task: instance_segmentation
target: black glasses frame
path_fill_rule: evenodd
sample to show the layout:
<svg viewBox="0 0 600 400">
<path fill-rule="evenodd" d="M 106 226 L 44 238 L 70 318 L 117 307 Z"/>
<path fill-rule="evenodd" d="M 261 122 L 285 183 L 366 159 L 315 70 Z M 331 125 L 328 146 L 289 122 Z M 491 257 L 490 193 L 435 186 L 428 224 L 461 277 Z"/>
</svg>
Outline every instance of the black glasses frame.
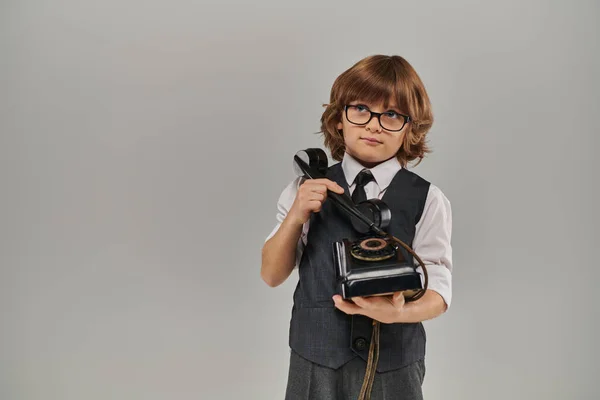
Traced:
<svg viewBox="0 0 600 400">
<path fill-rule="evenodd" d="M 411 117 L 407 115 L 396 113 L 404 118 L 404 122 L 401 128 L 396 130 L 392 130 L 385 128 L 381 122 L 381 115 L 386 113 L 379 113 L 371 111 L 368 107 L 361 105 L 345 105 L 344 108 L 346 119 L 351 123 L 355 125 L 366 125 L 372 120 L 373 116 L 376 116 L 381 127 L 386 130 L 392 132 L 398 132 L 402 130 L 407 123 L 411 121 Z M 348 116 L 348 108 L 355 108 L 360 106 L 367 108 L 370 113 L 370 117 L 366 122 L 362 123 L 357 123 L 350 120 Z"/>
</svg>

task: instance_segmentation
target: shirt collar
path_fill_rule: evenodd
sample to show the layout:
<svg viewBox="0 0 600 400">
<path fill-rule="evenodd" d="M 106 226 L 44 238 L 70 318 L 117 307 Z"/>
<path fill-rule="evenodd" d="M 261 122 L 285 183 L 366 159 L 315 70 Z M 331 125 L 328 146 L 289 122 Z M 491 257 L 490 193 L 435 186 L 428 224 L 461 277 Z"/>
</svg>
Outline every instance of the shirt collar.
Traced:
<svg viewBox="0 0 600 400">
<path fill-rule="evenodd" d="M 396 174 L 402 167 L 396 157 L 393 157 L 388 160 L 379 164 L 374 167 L 369 169 L 373 175 L 373 176 L 381 191 L 385 190 L 389 185 Z M 342 168 L 349 187 L 353 184 L 355 179 L 359 172 L 365 168 L 359 161 L 347 153 L 344 153 L 342 161 Z"/>
</svg>

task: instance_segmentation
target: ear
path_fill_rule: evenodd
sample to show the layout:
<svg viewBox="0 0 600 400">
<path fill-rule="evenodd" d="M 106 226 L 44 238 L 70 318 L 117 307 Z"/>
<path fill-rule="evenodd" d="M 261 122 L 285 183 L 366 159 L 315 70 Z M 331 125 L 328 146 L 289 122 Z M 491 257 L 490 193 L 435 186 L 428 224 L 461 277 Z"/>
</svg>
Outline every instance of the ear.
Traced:
<svg viewBox="0 0 600 400">
<path fill-rule="evenodd" d="M 343 125 L 341 121 L 337 123 L 336 128 L 341 131 L 343 127 Z"/>
</svg>

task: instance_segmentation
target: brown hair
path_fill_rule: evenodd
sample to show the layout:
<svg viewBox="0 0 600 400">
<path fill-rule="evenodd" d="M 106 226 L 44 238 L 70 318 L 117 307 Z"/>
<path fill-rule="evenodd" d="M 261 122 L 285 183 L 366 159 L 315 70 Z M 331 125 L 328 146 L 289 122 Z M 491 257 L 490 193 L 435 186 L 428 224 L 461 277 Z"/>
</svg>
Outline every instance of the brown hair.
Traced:
<svg viewBox="0 0 600 400">
<path fill-rule="evenodd" d="M 326 108 L 321 117 L 321 132 L 324 136 L 324 144 L 331 152 L 332 157 L 340 162 L 345 151 L 343 135 L 335 126 L 341 121 L 344 104 L 357 100 L 375 103 L 383 101 L 384 107 L 388 107 L 390 100 L 394 100 L 399 109 L 411 117 L 411 121 L 405 127 L 406 131 L 403 142 L 397 154 L 397 158 L 402 166 L 406 167 L 408 163 L 418 158 L 419 160 L 415 165 L 419 164 L 426 154 L 431 152 L 426 142 L 425 138 L 433 123 L 433 118 L 430 101 L 422 81 L 414 69 L 404 58 L 397 56 L 373 55 L 360 60 L 336 79 L 332 87 L 329 104 L 324 104 Z"/>
</svg>

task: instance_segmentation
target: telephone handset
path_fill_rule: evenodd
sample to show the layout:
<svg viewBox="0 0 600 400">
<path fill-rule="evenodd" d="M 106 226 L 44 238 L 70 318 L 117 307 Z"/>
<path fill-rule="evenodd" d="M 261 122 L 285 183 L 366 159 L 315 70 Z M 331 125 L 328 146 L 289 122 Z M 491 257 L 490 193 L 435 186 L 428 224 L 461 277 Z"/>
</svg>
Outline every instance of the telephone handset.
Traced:
<svg viewBox="0 0 600 400">
<path fill-rule="evenodd" d="M 360 233 L 364 234 L 371 231 L 375 234 L 382 236 L 388 235 L 381 229 L 388 225 L 391 213 L 388 207 L 381 201 L 377 199 L 371 199 L 364 202 L 357 207 L 347 192 L 340 194 L 328 190 L 327 195 L 336 205 L 350 217 L 353 227 Z M 309 179 L 317 179 L 326 178 L 325 174 L 328 166 L 327 156 L 323 150 L 316 148 L 298 152 L 294 157 L 294 165 L 297 175 L 304 176 Z"/>
<path fill-rule="evenodd" d="M 428 278 L 426 267 L 417 254 L 405 243 L 385 231 L 391 220 L 391 211 L 381 199 L 370 199 L 355 205 L 348 193 L 339 194 L 328 190 L 327 197 L 350 218 L 353 228 L 363 236 L 357 240 L 351 241 L 347 239 L 333 243 L 333 253 L 341 296 L 346 299 L 357 296 L 384 295 L 399 291 L 403 291 L 407 301 L 413 301 L 423 296 L 427 288 Z M 310 179 L 326 178 L 328 162 L 325 152 L 318 148 L 310 148 L 299 152 L 294 157 L 294 169 L 297 175 Z M 414 265 L 407 262 L 397 246 L 401 246 L 418 261 L 422 268 L 424 276 L 424 284 L 421 286 L 421 279 Z"/>
</svg>

